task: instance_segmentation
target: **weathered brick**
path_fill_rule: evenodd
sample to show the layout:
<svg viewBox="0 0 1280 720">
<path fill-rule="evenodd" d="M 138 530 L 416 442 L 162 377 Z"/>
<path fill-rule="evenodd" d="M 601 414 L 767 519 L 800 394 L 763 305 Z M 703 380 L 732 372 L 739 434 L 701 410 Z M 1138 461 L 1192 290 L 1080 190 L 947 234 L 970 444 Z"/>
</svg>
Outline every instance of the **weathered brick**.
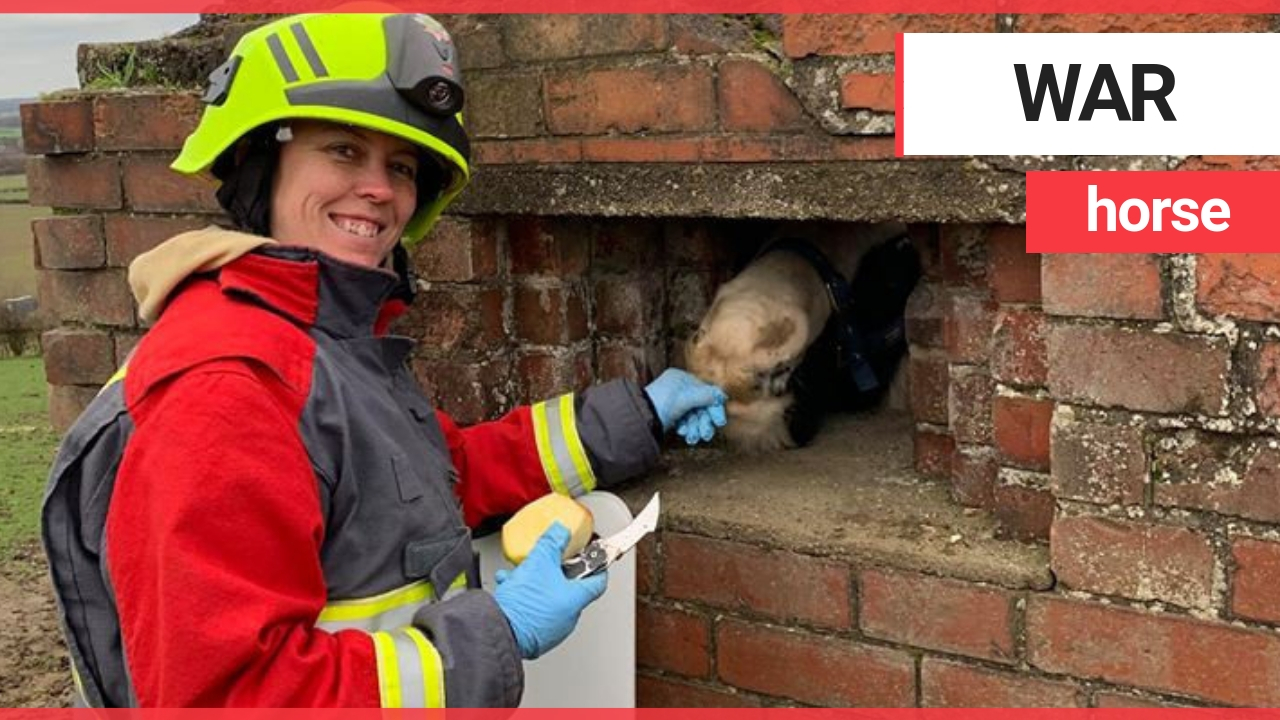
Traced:
<svg viewBox="0 0 1280 720">
<path fill-rule="evenodd" d="M 703 140 L 699 138 L 679 138 L 673 139 L 665 137 L 654 138 L 634 137 L 617 138 L 611 137 L 583 138 L 580 142 L 583 161 L 591 162 L 696 162 L 703 158 Z"/>
<path fill-rule="evenodd" d="M 1050 466 L 1050 427 L 1054 406 L 1053 401 L 1011 396 L 997 396 L 993 401 L 991 412 L 995 444 L 1005 464 L 1032 470 L 1048 470 Z"/>
<path fill-rule="evenodd" d="M 101 150 L 179 150 L 186 138 L 198 125 L 204 106 L 197 95 L 190 93 L 130 94 L 102 94 L 93 99 L 93 119 L 97 147 Z"/>
<path fill-rule="evenodd" d="M 1024 387 L 1045 385 L 1048 377 L 1046 335 L 1047 320 L 1044 314 L 1038 310 L 1003 307 L 995 314 L 992 342 L 991 368 L 993 377 L 1001 383 Z"/>
<path fill-rule="evenodd" d="M 1257 380 L 1256 402 L 1259 412 L 1268 417 L 1280 417 L 1280 343 L 1274 342 L 1261 342 L 1252 373 Z"/>
<path fill-rule="evenodd" d="M 1230 349 L 1222 338 L 1195 337 L 1109 327 L 1057 324 L 1050 328 L 1047 341 L 1049 363 L 1048 382 L 1051 393 L 1055 398 L 1103 406 L 1117 406 L 1142 411 L 1220 415 L 1225 412 L 1227 375 L 1230 363 Z"/>
<path fill-rule="evenodd" d="M 504 38 L 508 57 L 520 62 L 578 58 L 588 56 L 655 51 L 666 47 L 665 15 L 652 14 L 514 14 L 503 17 Z"/>
<path fill-rule="evenodd" d="M 1030 474 L 1025 472 L 1003 469 L 999 472 L 993 491 L 992 507 L 1000 526 L 998 533 L 999 537 L 1027 541 L 1048 541 L 1057 503 L 1052 493 L 1047 487 L 1047 477 L 1043 486 L 1024 482 L 1011 482 L 1011 476 L 1023 480 Z"/>
<path fill-rule="evenodd" d="M 1205 608 L 1210 604 L 1215 563 L 1210 539 L 1203 534 L 1184 527 L 1085 516 L 1071 517 L 1060 516 L 1052 523 L 1051 566 L 1059 581 L 1072 589 L 1144 600 L 1156 600 L 1186 607 Z"/>
<path fill-rule="evenodd" d="M 133 332 L 125 330 L 118 330 L 113 333 L 114 341 L 114 354 L 116 367 L 120 367 L 126 364 L 133 350 L 138 344 L 143 336 L 142 332 Z"/>
<path fill-rule="evenodd" d="M 1225 315 L 1241 319 L 1268 322 L 1280 322 L 1280 257 L 1265 253 L 1241 253 L 1237 254 L 1206 254 L 1198 256 L 1196 267 L 1197 285 L 1196 296 L 1198 305 L 1205 313 Z"/>
<path fill-rule="evenodd" d="M 455 38 L 466 38 L 457 45 L 460 66 L 464 71 L 498 67 L 506 63 L 502 45 L 502 30 L 500 24 L 503 15 L 473 14 L 454 16 L 442 21 L 447 23 L 447 27 Z"/>
<path fill-rule="evenodd" d="M 677 609 L 642 602 L 637 605 L 636 625 L 637 629 L 637 665 L 694 678 L 708 678 L 711 671 L 710 640 L 710 622 L 706 617 Z"/>
<path fill-rule="evenodd" d="M 838 15 L 816 14 L 792 14 L 783 17 L 783 49 L 790 58 L 800 58 L 809 55 L 856 55 L 894 52 L 897 33 L 942 32 L 994 32 L 996 28 L 995 15 L 963 15 L 955 14 L 933 15 L 882 15 L 860 14 Z"/>
<path fill-rule="evenodd" d="M 732 233 L 721 231 L 713 222 L 680 220 L 664 223 L 664 256 L 672 267 L 684 267 L 726 273 L 735 255 L 738 238 Z"/>
<path fill-rule="evenodd" d="M 990 375 L 984 367 L 953 365 L 949 371 L 948 394 L 948 410 L 951 432 L 957 443 L 990 444 L 993 438 L 992 409 L 994 384 Z"/>
<path fill-rule="evenodd" d="M 1057 315 L 1143 319 L 1160 319 L 1163 315 L 1161 292 L 1160 261 L 1159 256 L 1147 254 L 1046 254 L 1041 257 L 1043 307 L 1047 313 Z"/>
<path fill-rule="evenodd" d="M 111 270 L 77 271 L 43 270 L 39 273 L 38 285 L 40 306 L 62 321 L 127 327 L 135 325 L 135 311 L 132 297 L 123 272 Z"/>
<path fill-rule="evenodd" d="M 843 565 L 793 553 L 767 552 L 751 546 L 687 535 L 669 534 L 664 537 L 665 577 L 665 594 L 672 599 L 696 601 L 731 610 L 749 610 L 783 621 L 843 629 L 851 625 L 848 569 Z"/>
<path fill-rule="evenodd" d="M 915 470 L 924 477 L 934 479 L 945 480 L 951 477 L 954 455 L 956 451 L 956 445 L 951 435 L 927 430 L 917 429 L 913 435 L 913 449 Z"/>
<path fill-rule="evenodd" d="M 1280 543 L 1245 537 L 1232 539 L 1231 550 L 1234 567 L 1231 577 L 1231 611 L 1233 616 L 1273 623 L 1280 623 L 1280 594 L 1276 590 L 1280 585 Z"/>
<path fill-rule="evenodd" d="M 1094 694 L 1093 706 L 1099 708 L 1183 708 L 1194 707 L 1189 705 L 1176 703 L 1156 698 L 1151 698 L 1133 694 L 1125 693 L 1098 691 Z"/>
<path fill-rule="evenodd" d="M 944 323 L 944 337 L 949 359 L 953 362 L 986 364 L 990 358 L 996 306 L 992 301 L 974 293 L 956 292 L 951 294 L 950 308 Z"/>
<path fill-rule="evenodd" d="M 98 393 L 100 386 L 52 385 L 48 389 L 49 397 L 49 411 L 50 423 L 55 432 L 61 435 L 66 432 Z"/>
<path fill-rule="evenodd" d="M 536 164 L 575 163 L 583 161 L 582 141 L 577 138 L 552 138 L 550 139 L 531 139 L 491 140 L 474 145 L 473 158 L 473 165 Z"/>
<path fill-rule="evenodd" d="M 1074 684 L 990 669 L 925 656 L 921 666 L 921 706 L 926 707 L 1000 708 L 1059 707 L 1085 707 L 1080 687 Z"/>
<path fill-rule="evenodd" d="M 509 358 L 496 356 L 483 361 L 469 362 L 450 359 L 418 359 L 413 362 L 414 373 L 425 392 L 435 405 L 451 415 L 454 421 L 466 425 L 494 418 L 510 407 L 509 379 L 513 365 Z"/>
<path fill-rule="evenodd" d="M 602 381 L 620 378 L 626 378 L 645 385 L 670 364 L 660 343 L 655 341 L 633 342 L 604 340 L 597 343 L 596 352 L 596 377 Z"/>
<path fill-rule="evenodd" d="M 414 304 L 400 322 L 434 353 L 446 354 L 495 350 L 506 342 L 503 302 L 505 292 L 500 288 L 441 284 L 419 293 Z"/>
<path fill-rule="evenodd" d="M 434 282 L 470 282 L 496 277 L 498 270 L 498 248 L 497 229 L 492 221 L 444 217 L 435 227 L 429 236 L 413 250 L 414 267 L 421 278 Z"/>
<path fill-rule="evenodd" d="M 802 106 L 785 84 L 766 65 L 750 60 L 726 60 L 719 65 L 718 96 L 721 129 L 729 131 L 764 132 L 783 132 L 803 129 L 809 125 Z"/>
<path fill-rule="evenodd" d="M 864 707 L 906 707 L 914 705 L 915 690 L 914 665 L 911 656 L 904 652 L 863 645 L 843 640 L 734 621 L 724 621 L 719 624 L 716 635 L 717 670 L 721 680 L 737 687 L 821 706 Z"/>
<path fill-rule="evenodd" d="M 663 261 L 663 229 L 660 224 L 643 221 L 616 220 L 601 224 L 596 230 L 592 244 L 591 259 L 592 271 L 600 273 L 634 273 L 660 266 Z"/>
<path fill-rule="evenodd" d="M 1183 431 L 1160 438 L 1154 445 L 1152 462 L 1160 471 L 1155 478 L 1155 501 L 1158 505 L 1192 508 L 1268 522 L 1280 522 L 1280 449 L 1269 447 L 1275 442 L 1267 438 L 1243 437 L 1236 435 Z"/>
<path fill-rule="evenodd" d="M 958 445 L 953 456 L 951 475 L 952 495 L 959 504 L 970 507 L 991 507 L 993 502 L 993 489 L 995 484 L 998 465 L 994 450 L 988 446 Z"/>
<path fill-rule="evenodd" d="M 949 421 L 949 364 L 945 358 L 913 352 L 908 361 L 910 405 L 913 417 L 918 422 L 926 422 L 946 426 Z"/>
<path fill-rule="evenodd" d="M 896 571 L 868 570 L 859 574 L 859 627 L 868 636 L 917 647 L 954 653 L 1011 664 L 1016 659 L 1013 627 L 1015 619 L 1014 598 L 1009 592 L 958 581 Z"/>
<path fill-rule="evenodd" d="M 735 692 L 735 688 L 709 687 L 680 681 L 666 677 L 656 677 L 641 673 L 636 678 L 637 708 L 713 708 L 758 707 L 759 703 L 754 699 Z"/>
<path fill-rule="evenodd" d="M 1059 497 L 1103 504 L 1141 504 L 1148 472 L 1142 431 L 1136 428 L 1076 421 L 1071 412 L 1059 410 L 1053 418 L 1051 428 L 1051 464 L 1054 490 Z"/>
<path fill-rule="evenodd" d="M 652 334 L 660 329 L 662 292 L 656 290 L 654 280 L 639 276 L 629 277 L 611 277 L 595 281 L 593 288 L 593 301 L 595 328 L 599 334 L 639 338 Z"/>
<path fill-rule="evenodd" d="M 542 107 L 540 73 L 525 71 L 501 71 L 468 75 L 466 115 L 468 133 L 477 138 L 509 138 L 532 137 L 543 133 Z"/>
<path fill-rule="evenodd" d="M 26 155 L 52 155 L 87 152 L 94 149 L 94 135 L 92 103 L 87 99 L 26 103 L 20 105 L 23 150 Z"/>
<path fill-rule="evenodd" d="M 215 197 L 216 184 L 210 177 L 203 175 L 186 176 L 168 168 L 172 158 L 167 155 L 132 155 L 125 158 L 122 168 L 124 195 L 131 210 L 143 212 L 169 212 L 218 213 L 222 210 Z"/>
<path fill-rule="evenodd" d="M 95 215 L 41 218 L 34 220 L 32 224 L 40 266 L 49 269 L 89 269 L 103 266 L 105 259 L 102 217 Z"/>
<path fill-rule="evenodd" d="M 841 107 L 845 109 L 867 109 L 880 112 L 896 112 L 896 75 L 892 73 L 848 73 L 841 80 Z"/>
<path fill-rule="evenodd" d="M 99 330 L 68 328 L 56 328 L 42 334 L 41 342 L 46 378 L 51 385 L 101 385 L 111 377 L 116 368 L 113 340 L 107 332 Z"/>
<path fill-rule="evenodd" d="M 522 284 L 513 288 L 513 311 L 515 335 L 520 341 L 537 345 L 560 345 L 586 338 L 588 330 L 584 293 L 578 283 L 567 284 L 540 282 L 536 284 Z"/>
<path fill-rule="evenodd" d="M 977 289 L 985 292 L 988 288 L 987 274 L 989 269 L 988 238 L 985 228 L 973 225 L 947 225 L 941 225 L 939 245 L 942 277 L 948 285 Z"/>
<path fill-rule="evenodd" d="M 520 352 L 516 360 L 515 372 L 517 394 L 516 401 L 527 403 L 541 400 L 572 391 L 581 391 L 594 381 L 590 349 L 558 349 L 554 350 L 530 350 Z"/>
<path fill-rule="evenodd" d="M 544 82 L 544 98 L 547 105 L 547 124 L 552 133 L 564 135 L 618 133 L 699 131 L 713 129 L 716 113 L 712 74 L 707 68 L 695 66 L 660 66 L 587 71 L 569 70 L 549 75 Z M 637 102 L 638 98 L 662 98 L 662 102 Z"/>
<path fill-rule="evenodd" d="M 1280 636 L 1167 614 L 1152 614 L 1109 605 L 1091 604 L 1043 596 L 1032 596 L 1028 602 L 1027 631 L 1029 662 L 1042 670 L 1085 678 L 1098 678 L 1112 683 L 1192 695 L 1213 702 L 1247 706 L 1274 706 L 1280 703 L 1280 686 L 1274 681 L 1280 664 Z"/>
<path fill-rule="evenodd" d="M 1140 33 L 1166 32 L 1183 33 L 1218 32 L 1270 32 L 1272 19 L 1267 15 L 1169 14 L 1029 14 L 1018 16 L 1017 25 L 1018 32 L 1067 32 L 1088 33 L 1111 32 Z"/>
<path fill-rule="evenodd" d="M 127 267 L 136 257 L 178 234 L 203 228 L 211 224 L 212 216 L 154 217 L 130 214 L 126 215 L 112 214 L 105 217 L 104 226 L 107 265 L 113 267 Z"/>
<path fill-rule="evenodd" d="M 70 156 L 29 157 L 26 163 L 29 203 L 34 207 L 72 208 L 79 209 L 119 209 L 122 205 L 123 199 L 118 162 L 115 157 L 88 156 Z"/>
<path fill-rule="evenodd" d="M 990 228 L 988 253 L 990 266 L 988 271 L 993 298 L 1000 303 L 1024 303 L 1037 304 L 1041 302 L 1041 255 L 1026 252 L 1026 227 L 1022 225 L 1015 226 L 1000 225 Z"/>
<path fill-rule="evenodd" d="M 716 282 L 712 273 L 695 271 L 677 271 L 671 273 L 668 285 L 668 328 L 675 337 L 689 337 L 694 332 L 708 309 L 716 288 Z"/>
<path fill-rule="evenodd" d="M 636 549 L 637 564 L 636 564 L 637 594 L 642 597 L 651 596 L 661 592 L 661 559 L 659 545 L 655 542 L 641 542 Z M 660 533 L 658 537 L 664 537 Z"/>
<path fill-rule="evenodd" d="M 508 236 L 511 270 L 514 275 L 543 274 L 571 277 L 583 275 L 589 266 L 590 238 L 585 223 L 538 217 L 519 217 L 508 220 Z"/>
<path fill-rule="evenodd" d="M 945 348 L 944 322 L 950 303 L 945 288 L 921 281 L 910 295 L 905 311 L 905 328 L 908 341 L 911 345 L 927 348 Z"/>
</svg>

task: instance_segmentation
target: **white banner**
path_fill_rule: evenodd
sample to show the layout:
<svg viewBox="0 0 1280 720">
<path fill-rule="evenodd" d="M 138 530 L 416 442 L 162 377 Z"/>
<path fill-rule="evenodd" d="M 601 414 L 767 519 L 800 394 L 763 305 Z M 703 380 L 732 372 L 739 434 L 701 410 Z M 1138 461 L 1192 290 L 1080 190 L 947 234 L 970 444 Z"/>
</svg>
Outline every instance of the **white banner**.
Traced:
<svg viewBox="0 0 1280 720">
<path fill-rule="evenodd" d="M 1275 89 L 1280 65 L 1280 34 L 1018 34 L 910 34 L 903 35 L 898 67 L 901 95 L 898 111 L 901 149 L 907 155 L 1280 155 L 1280 93 Z"/>
</svg>

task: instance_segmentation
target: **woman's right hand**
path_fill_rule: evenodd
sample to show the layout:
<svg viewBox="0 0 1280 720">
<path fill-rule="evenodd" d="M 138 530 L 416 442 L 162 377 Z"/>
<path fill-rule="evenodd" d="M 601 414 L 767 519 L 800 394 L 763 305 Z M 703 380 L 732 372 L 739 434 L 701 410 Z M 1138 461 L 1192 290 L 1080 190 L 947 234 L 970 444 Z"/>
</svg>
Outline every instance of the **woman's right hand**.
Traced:
<svg viewBox="0 0 1280 720">
<path fill-rule="evenodd" d="M 565 576 L 561 566 L 561 559 L 571 534 L 563 524 L 555 521 L 539 539 L 525 561 L 511 571 L 499 570 L 496 576 L 495 600 L 506 617 L 524 659 L 534 659 L 544 654 L 559 644 L 572 632 L 583 609 L 603 594 L 607 586 L 607 572 L 572 581 Z"/>
</svg>

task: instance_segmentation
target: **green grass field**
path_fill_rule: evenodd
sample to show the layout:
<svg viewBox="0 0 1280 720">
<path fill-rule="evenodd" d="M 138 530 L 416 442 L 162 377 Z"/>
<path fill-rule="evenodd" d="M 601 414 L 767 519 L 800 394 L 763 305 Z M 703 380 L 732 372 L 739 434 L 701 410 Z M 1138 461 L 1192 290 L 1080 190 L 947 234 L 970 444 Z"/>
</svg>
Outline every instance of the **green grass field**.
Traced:
<svg viewBox="0 0 1280 720">
<path fill-rule="evenodd" d="M 21 138 L 21 128 L 17 127 L 0 127 L 0 139 L 13 138 Z"/>
<path fill-rule="evenodd" d="M 59 439 L 48 423 L 46 394 L 47 388 L 41 358 L 0 359 L 0 558 L 8 557 L 15 547 L 31 544 L 38 536 L 40 506 L 48 471 Z"/>
<path fill-rule="evenodd" d="M 33 208 L 25 204 L 26 196 L 26 184 L 25 175 L 0 176 L 0 299 L 36 293 L 36 272 L 34 267 L 33 246 L 30 224 L 33 219 L 50 215 L 47 208 Z M 8 199 L 20 199 L 22 204 L 3 202 Z"/>
</svg>

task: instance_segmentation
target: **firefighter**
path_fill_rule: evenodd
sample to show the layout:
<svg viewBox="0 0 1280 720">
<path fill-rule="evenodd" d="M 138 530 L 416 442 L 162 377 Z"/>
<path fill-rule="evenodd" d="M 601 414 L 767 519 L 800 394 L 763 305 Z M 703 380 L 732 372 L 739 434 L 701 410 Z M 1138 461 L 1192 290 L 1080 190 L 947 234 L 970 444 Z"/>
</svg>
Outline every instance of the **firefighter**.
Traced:
<svg viewBox="0 0 1280 720">
<path fill-rule="evenodd" d="M 639 475 L 654 466 L 662 434 L 676 427 L 689 443 L 709 439 L 724 421 L 724 393 L 672 368 L 644 388 L 617 380 L 516 410 L 497 420 L 464 428 L 430 406 L 407 367 L 412 342 L 386 334 L 388 322 L 403 311 L 414 293 L 406 250 L 422 239 L 469 179 L 468 151 L 455 49 L 445 29 L 426 15 L 294 15 L 246 34 L 210 80 L 203 117 L 172 166 L 182 174 L 210 170 L 221 182 L 216 195 L 235 226 L 182 233 L 137 259 L 128 273 L 142 317 L 154 325 L 68 433 L 53 464 L 41 528 L 75 675 L 78 703 L 94 706 L 515 706 L 523 689 L 522 661 L 543 654 L 569 635 L 582 609 L 605 590 L 605 576 L 568 581 L 557 562 L 569 536 L 556 524 L 492 595 L 479 587 L 470 531 L 551 491 L 575 496 Z"/>
</svg>

